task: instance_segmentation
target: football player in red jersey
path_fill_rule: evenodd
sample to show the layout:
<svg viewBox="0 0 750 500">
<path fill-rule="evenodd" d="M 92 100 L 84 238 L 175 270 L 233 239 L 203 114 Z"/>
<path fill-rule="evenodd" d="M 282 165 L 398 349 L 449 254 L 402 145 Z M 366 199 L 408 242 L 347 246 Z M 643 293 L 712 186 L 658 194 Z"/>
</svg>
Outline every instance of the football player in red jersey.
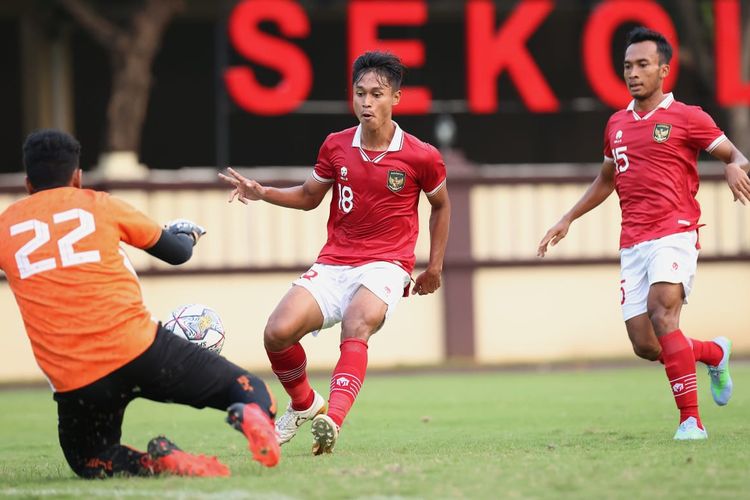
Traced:
<svg viewBox="0 0 750 500">
<path fill-rule="evenodd" d="M 277 420 L 276 429 L 280 444 L 290 441 L 304 422 L 312 420 L 313 454 L 330 453 L 335 445 L 341 425 L 359 393 L 366 372 L 368 340 L 381 327 L 408 289 L 415 261 L 414 250 L 418 232 L 418 204 L 421 191 L 425 192 L 431 205 L 429 261 L 426 270 L 415 279 L 412 294 L 430 294 L 439 288 L 450 219 L 450 205 L 446 185 L 446 169 L 440 154 L 434 147 L 403 131 L 392 119 L 392 109 L 400 100 L 404 67 L 396 55 L 380 52 L 365 52 L 353 64 L 353 108 L 360 125 L 328 135 L 321 147 L 317 162 L 309 178 L 301 185 L 284 189 L 264 186 L 230 169 L 219 177 L 234 186 L 230 198 L 245 202 L 260 200 L 284 207 L 307 210 L 317 207 L 329 189 L 334 187 L 328 222 L 328 238 L 313 266 L 297 280 L 270 316 L 264 331 L 264 342 L 273 370 L 292 399 L 285 413 Z M 341 326 L 341 354 L 332 376 L 327 411 L 325 399 L 309 385 L 306 373 L 306 354 L 299 340 L 310 332 L 330 327 L 340 322 Z"/>
<path fill-rule="evenodd" d="M 622 212 L 622 228 L 620 241 L 622 308 L 625 325 L 635 353 L 645 359 L 662 361 L 681 417 L 675 439 L 705 439 L 707 434 L 699 416 L 696 383 L 695 361 L 706 363 L 710 375 L 712 396 L 718 405 L 726 405 L 733 391 L 728 365 L 732 342 L 723 336 L 704 342 L 686 337 L 679 327 L 680 311 L 691 291 L 697 263 L 700 207 L 695 198 L 699 184 L 697 161 L 700 151 L 704 150 L 725 163 L 725 175 L 735 200 L 744 204 L 750 200 L 749 163 L 700 107 L 683 104 L 663 92 L 663 82 L 669 73 L 672 50 L 665 36 L 639 26 L 628 34 L 624 62 L 624 75 L 632 100 L 628 107 L 613 114 L 605 129 L 604 161 L 599 175 L 578 202 L 545 235 L 538 246 L 538 255 L 543 258 L 550 244 L 554 246 L 565 237 L 572 222 L 600 204 L 616 189 Z"/>
</svg>

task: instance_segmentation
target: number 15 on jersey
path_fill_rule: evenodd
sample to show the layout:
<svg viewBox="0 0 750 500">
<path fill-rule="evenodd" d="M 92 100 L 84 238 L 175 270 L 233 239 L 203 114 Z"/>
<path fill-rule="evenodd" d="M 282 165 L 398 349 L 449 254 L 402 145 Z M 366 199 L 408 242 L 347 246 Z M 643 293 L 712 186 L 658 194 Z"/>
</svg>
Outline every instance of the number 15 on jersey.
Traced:
<svg viewBox="0 0 750 500">
<path fill-rule="evenodd" d="M 629 161 L 626 153 L 627 149 L 627 146 L 620 146 L 612 149 L 613 155 L 615 161 L 616 169 L 621 173 L 625 172 L 629 167 Z"/>
</svg>

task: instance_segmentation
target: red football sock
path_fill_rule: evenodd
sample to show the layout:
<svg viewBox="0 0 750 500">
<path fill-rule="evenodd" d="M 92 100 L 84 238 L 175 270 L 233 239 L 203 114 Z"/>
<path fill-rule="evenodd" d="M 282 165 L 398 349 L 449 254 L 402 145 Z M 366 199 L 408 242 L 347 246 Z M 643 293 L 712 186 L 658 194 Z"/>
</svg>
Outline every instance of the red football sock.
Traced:
<svg viewBox="0 0 750 500">
<path fill-rule="evenodd" d="M 304 349 L 298 341 L 288 348 L 278 352 L 271 352 L 266 350 L 273 371 L 284 388 L 291 398 L 292 402 L 292 408 L 296 410 L 304 410 L 310 408 L 314 400 L 314 394 L 307 377 L 306 372 L 306 355 Z"/>
<path fill-rule="evenodd" d="M 691 342 L 695 360 L 702 362 L 710 366 L 715 366 L 719 364 L 723 358 L 723 350 L 719 345 L 712 341 L 700 341 L 695 339 L 689 338 L 690 343 Z"/>
<path fill-rule="evenodd" d="M 699 427 L 703 428 L 698 411 L 698 404 L 695 360 L 693 356 L 693 351 L 688 340 L 679 329 L 658 338 L 661 346 L 665 369 L 676 404 L 680 412 L 680 423 L 690 417 L 695 417 L 698 422 Z"/>
<path fill-rule="evenodd" d="M 353 338 L 343 340 L 340 346 L 341 355 L 332 375 L 329 403 L 328 416 L 340 427 L 351 408 L 359 392 L 365 377 L 368 359 L 368 346 L 365 340 Z"/>
</svg>

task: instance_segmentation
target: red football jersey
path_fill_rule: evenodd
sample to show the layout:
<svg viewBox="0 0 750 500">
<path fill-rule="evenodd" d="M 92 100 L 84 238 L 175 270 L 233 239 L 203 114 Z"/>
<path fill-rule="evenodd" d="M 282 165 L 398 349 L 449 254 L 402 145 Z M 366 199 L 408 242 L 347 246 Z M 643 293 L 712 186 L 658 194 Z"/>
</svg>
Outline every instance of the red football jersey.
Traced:
<svg viewBox="0 0 750 500">
<path fill-rule="evenodd" d="M 403 131 L 396 124 L 396 131 L 387 150 L 380 152 L 367 151 L 361 148 L 361 126 L 330 134 L 321 147 L 312 176 L 317 182 L 334 184 L 328 224 L 328 238 L 317 259 L 319 263 L 342 265 L 359 265 L 375 261 L 395 262 L 411 274 L 415 262 L 414 249 L 418 234 L 418 204 L 421 190 L 430 196 L 438 192 L 446 182 L 446 168 L 440 153 L 432 146 Z"/>
<path fill-rule="evenodd" d="M 611 116 L 605 129 L 604 146 L 605 161 L 615 161 L 615 185 L 620 201 L 622 224 L 620 248 L 626 248 L 641 242 L 676 233 L 693 230 L 699 227 L 700 206 L 695 197 L 699 187 L 697 160 L 701 150 L 711 151 L 727 138 L 707 113 L 697 106 L 690 106 L 678 101 L 669 93 L 655 109 L 641 117 L 634 109 L 634 101 L 624 110 L 618 111 Z"/>
</svg>

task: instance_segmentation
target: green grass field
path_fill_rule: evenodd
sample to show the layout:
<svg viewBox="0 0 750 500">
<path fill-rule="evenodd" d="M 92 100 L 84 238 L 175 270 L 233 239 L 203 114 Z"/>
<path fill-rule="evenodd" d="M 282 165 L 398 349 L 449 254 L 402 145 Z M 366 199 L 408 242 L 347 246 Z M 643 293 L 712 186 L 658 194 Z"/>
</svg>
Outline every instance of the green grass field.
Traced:
<svg viewBox="0 0 750 500">
<path fill-rule="evenodd" d="M 718 409 L 710 398 L 706 373 L 699 371 L 701 412 L 711 438 L 705 442 L 673 442 L 678 417 L 661 367 L 646 364 L 638 368 L 584 371 L 514 372 L 406 375 L 373 375 L 368 379 L 345 426 L 334 455 L 311 457 L 309 426 L 283 449 L 282 461 L 275 469 L 264 469 L 250 460 L 242 437 L 223 423 L 222 412 L 135 401 L 125 416 L 123 442 L 143 448 L 148 439 L 163 432 L 188 451 L 215 454 L 233 469 L 231 479 L 159 478 L 125 478 L 103 481 L 79 481 L 67 467 L 57 443 L 55 407 L 48 390 L 0 390 L 0 497 L 137 498 L 445 498 L 740 498 L 750 492 L 750 395 L 750 364 L 734 365 L 735 395 L 729 406 Z M 274 385 L 283 407 L 287 397 Z M 327 380 L 317 379 L 314 385 L 323 390 Z"/>
</svg>

